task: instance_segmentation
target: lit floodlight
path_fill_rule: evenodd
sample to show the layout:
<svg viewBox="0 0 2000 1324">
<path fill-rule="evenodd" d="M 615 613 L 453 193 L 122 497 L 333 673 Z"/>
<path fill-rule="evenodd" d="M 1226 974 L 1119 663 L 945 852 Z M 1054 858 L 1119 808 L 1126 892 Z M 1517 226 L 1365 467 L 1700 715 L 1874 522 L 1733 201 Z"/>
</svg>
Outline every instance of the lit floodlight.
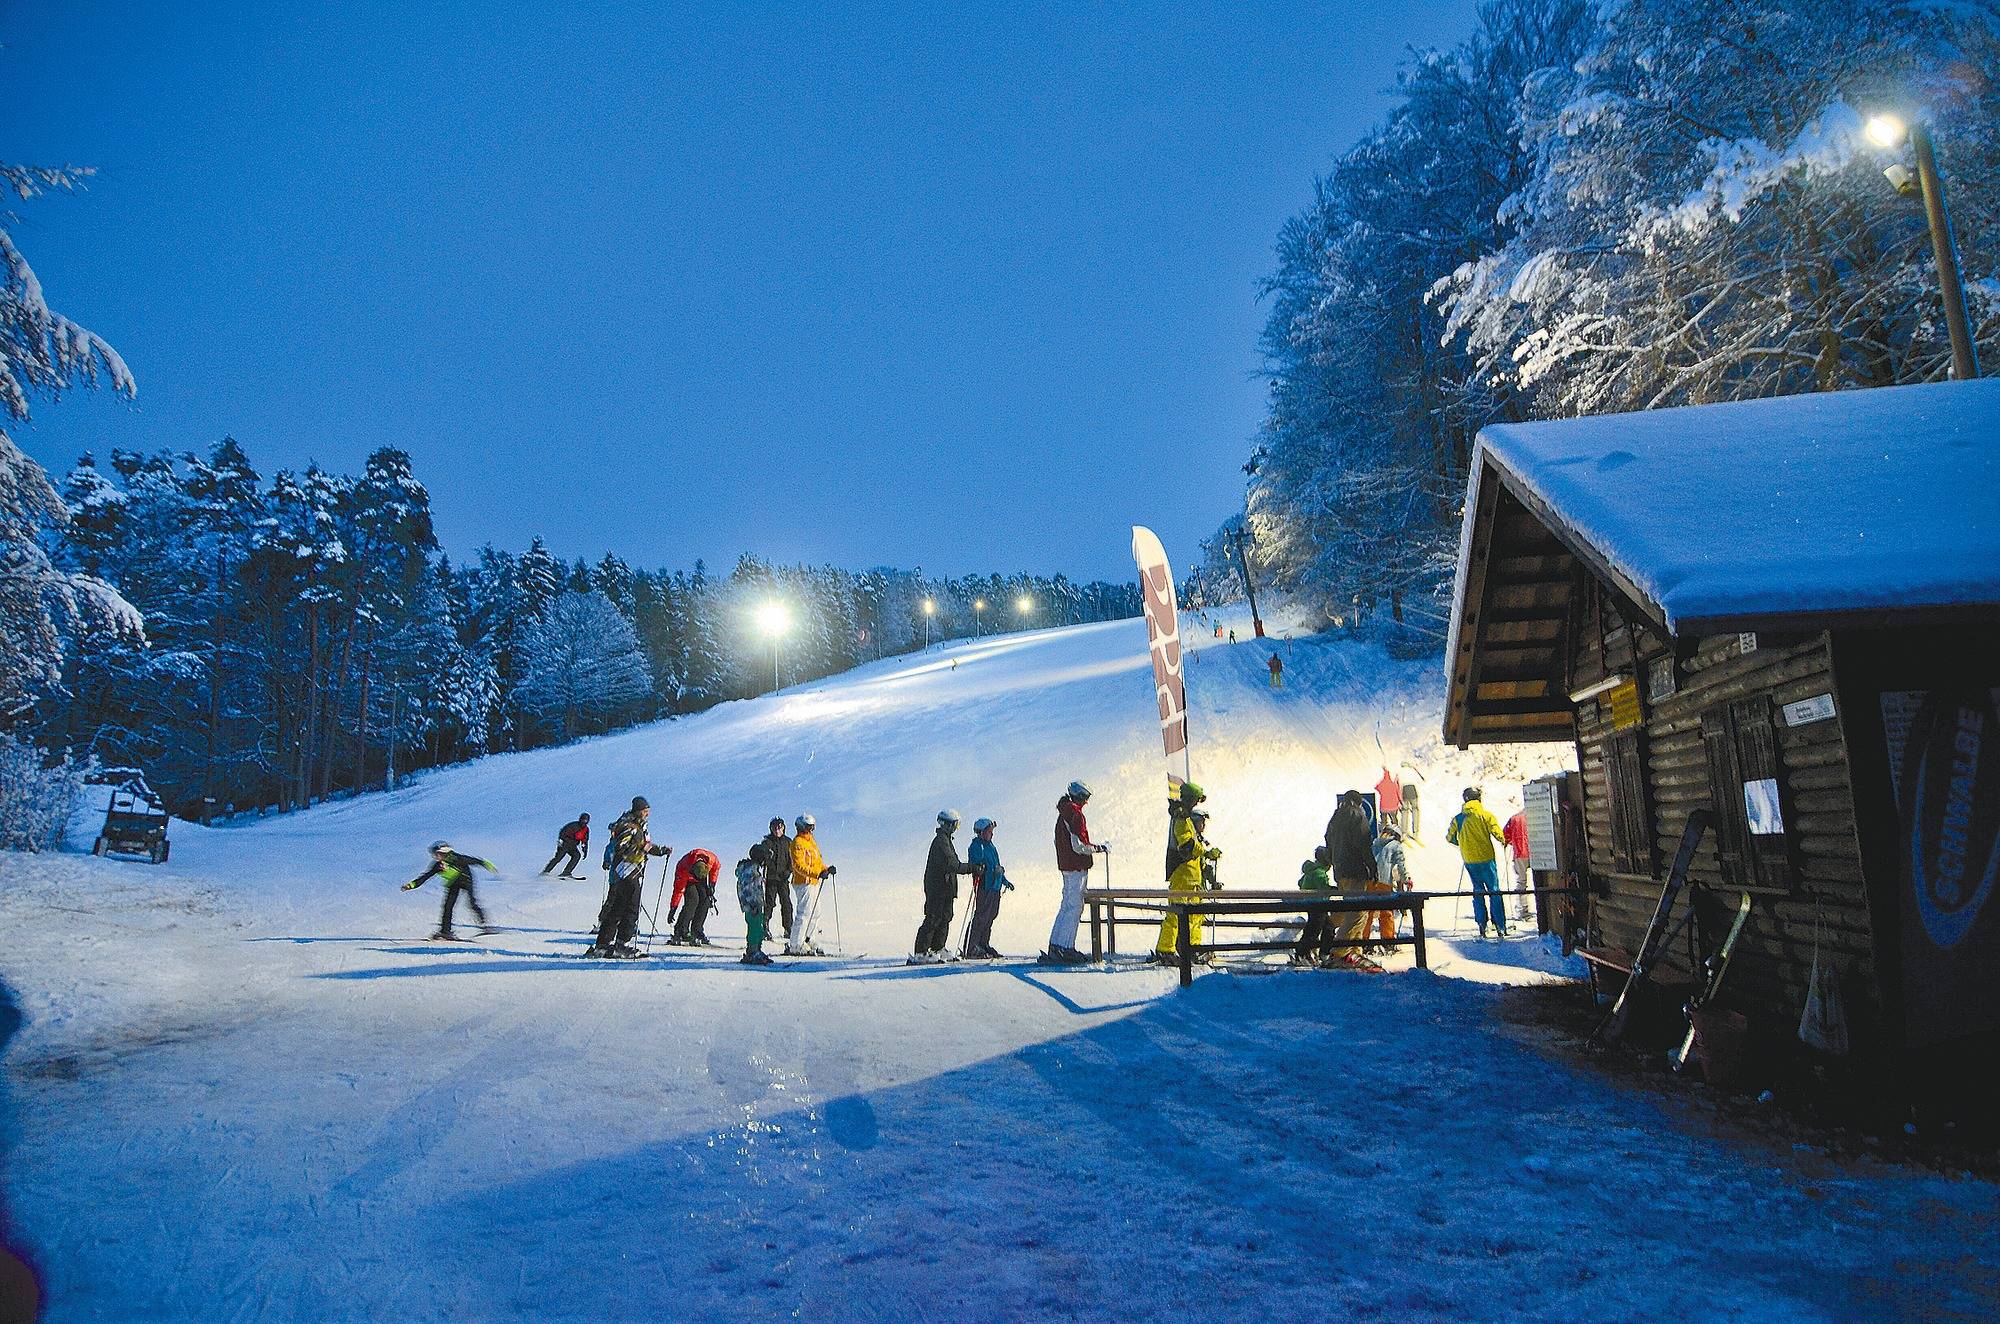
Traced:
<svg viewBox="0 0 2000 1324">
<path fill-rule="evenodd" d="M 1017 612 L 1023 615 L 1029 614 L 1033 608 L 1033 601 L 1031 597 L 1024 595 L 1017 599 L 1015 604 Z"/>
<path fill-rule="evenodd" d="M 1898 117 L 1890 114 L 1878 114 L 1868 120 L 1866 126 L 1867 137 L 1880 148 L 1890 148 L 1903 141 L 1907 132 L 1906 124 Z"/>
<path fill-rule="evenodd" d="M 982 598 L 976 598 L 973 604 L 975 612 L 983 612 L 986 606 L 986 601 Z"/>
<path fill-rule="evenodd" d="M 936 607 L 934 600 L 926 599 L 922 605 L 922 610 L 926 616 L 931 616 L 935 615 Z"/>
<path fill-rule="evenodd" d="M 757 608 L 756 615 L 757 625 L 763 634 L 775 638 L 784 634 L 788 631 L 791 621 L 790 611 L 784 603 L 774 601 L 762 604 Z"/>
</svg>

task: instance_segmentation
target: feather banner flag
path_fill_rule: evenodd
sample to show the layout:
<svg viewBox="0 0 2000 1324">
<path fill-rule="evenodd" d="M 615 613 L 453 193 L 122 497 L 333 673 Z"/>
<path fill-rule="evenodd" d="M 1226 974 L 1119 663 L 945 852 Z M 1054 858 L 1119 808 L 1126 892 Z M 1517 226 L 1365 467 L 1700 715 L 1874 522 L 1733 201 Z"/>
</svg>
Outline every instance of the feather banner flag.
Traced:
<svg viewBox="0 0 2000 1324">
<path fill-rule="evenodd" d="M 1180 755 L 1182 776 L 1188 775 L 1188 720 L 1175 584 L 1164 548 L 1156 535 L 1147 528 L 1133 527 L 1133 552 L 1139 575 L 1165 756 L 1171 762 Z M 1170 769 L 1169 782 L 1177 789 L 1177 780 Z"/>
</svg>

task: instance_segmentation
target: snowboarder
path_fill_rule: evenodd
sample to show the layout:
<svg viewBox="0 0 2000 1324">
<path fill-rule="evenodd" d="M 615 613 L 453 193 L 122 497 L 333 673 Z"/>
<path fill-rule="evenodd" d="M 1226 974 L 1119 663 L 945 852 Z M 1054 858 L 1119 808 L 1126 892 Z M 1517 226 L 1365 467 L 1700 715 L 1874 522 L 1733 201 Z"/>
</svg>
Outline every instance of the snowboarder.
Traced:
<svg viewBox="0 0 2000 1324">
<path fill-rule="evenodd" d="M 561 861 L 563 866 L 560 878 L 580 880 L 583 876 L 571 872 L 580 864 L 588 845 L 590 815 L 583 811 L 577 818 L 560 829 L 555 853 L 541 872 L 544 877 Z"/>
<path fill-rule="evenodd" d="M 611 825 L 608 852 L 611 862 L 610 894 L 604 907 L 595 943 L 584 954 L 590 958 L 635 957 L 640 954 L 633 943 L 642 902 L 641 894 L 647 861 L 651 857 L 671 857 L 670 848 L 653 844 L 648 831 L 650 805 L 644 796 L 634 797 L 630 810 Z"/>
<path fill-rule="evenodd" d="M 1384 820 L 1374 846 L 1375 874 L 1367 888 L 1369 892 L 1386 893 L 1410 890 L 1411 878 L 1400 831 L 1393 825 Z M 1365 942 L 1369 939 L 1372 927 L 1378 927 L 1383 940 L 1394 940 L 1397 935 L 1396 911 L 1391 910 L 1364 912 L 1360 935 Z"/>
<path fill-rule="evenodd" d="M 425 872 L 401 887 L 405 891 L 415 890 L 435 875 L 440 878 L 445 889 L 438 928 L 431 936 L 432 940 L 459 941 L 453 931 L 453 915 L 459 896 L 464 895 L 483 936 L 494 932 L 474 890 L 474 867 L 482 867 L 497 876 L 497 868 L 490 861 L 455 851 L 448 842 L 441 840 L 433 843 L 430 849 L 431 864 Z"/>
<path fill-rule="evenodd" d="M 711 851 L 697 848 L 683 854 L 676 869 L 673 885 L 673 907 L 669 909 L 671 919 L 677 910 L 678 918 L 669 942 L 674 945 L 711 946 L 705 935 L 705 922 L 714 904 L 715 884 L 720 872 L 720 861 Z"/>
<path fill-rule="evenodd" d="M 1447 829 L 1446 841 L 1457 846 L 1472 886 L 1474 915 L 1481 939 L 1487 936 L 1489 913 L 1495 936 L 1505 938 L 1506 918 L 1499 890 L 1496 845 L 1502 840 L 1503 831 L 1497 819 L 1483 804 L 1481 787 L 1466 787 L 1462 795 L 1463 807 Z"/>
<path fill-rule="evenodd" d="M 774 913 L 781 913 L 784 938 L 790 940 L 794 926 L 794 908 L 790 888 L 792 867 L 793 839 L 785 832 L 785 821 L 780 817 L 773 817 L 769 822 L 767 835 L 761 842 L 766 873 L 766 891 L 763 911 L 765 932 L 769 933 Z"/>
<path fill-rule="evenodd" d="M 1343 895 L 1364 895 L 1377 876 L 1373 846 L 1374 833 L 1369 820 L 1367 801 L 1360 792 L 1351 789 L 1340 794 L 1335 813 L 1327 825 L 1325 839 L 1329 868 L 1338 890 Z M 1340 964 L 1353 965 L 1359 962 L 1358 943 L 1369 928 L 1371 912 L 1342 913 L 1335 925 L 1344 941 L 1335 950 L 1335 958 Z"/>
<path fill-rule="evenodd" d="M 766 845 L 761 841 L 751 847 L 750 853 L 735 866 L 736 896 L 747 926 L 746 947 L 741 963 L 748 965 L 773 965 L 773 959 L 761 950 L 766 932 L 766 871 L 763 859 Z"/>
<path fill-rule="evenodd" d="M 1267 663 L 1270 675 L 1270 686 L 1274 689 L 1282 689 L 1282 678 L 1283 664 L 1279 655 L 1274 651 Z"/>
<path fill-rule="evenodd" d="M 815 954 L 810 940 L 817 890 L 825 878 L 834 875 L 835 869 L 825 863 L 815 835 L 816 821 L 811 814 L 802 814 L 794 822 L 795 835 L 791 848 L 791 869 L 792 901 L 796 917 L 796 927 L 792 930 L 785 951 L 791 955 Z"/>
<path fill-rule="evenodd" d="M 1515 812 L 1508 820 L 1503 829 L 1503 838 L 1508 850 L 1518 897 L 1516 919 L 1524 924 L 1531 920 L 1530 902 L 1533 886 L 1525 810 Z"/>
<path fill-rule="evenodd" d="M 1110 844 L 1092 842 L 1084 811 L 1092 793 L 1087 784 L 1074 780 L 1056 806 L 1057 817 L 1054 832 L 1055 855 L 1062 882 L 1062 898 L 1050 934 L 1047 957 L 1052 963 L 1079 964 L 1088 960 L 1075 946 L 1089 870 L 1093 867 L 1096 855 L 1109 853 Z"/>
<path fill-rule="evenodd" d="M 1332 953 L 1331 940 L 1337 915 L 1331 910 L 1317 909 L 1308 913 L 1291 960 L 1293 966 L 1313 965 L 1330 959 Z M 1316 847 L 1313 857 L 1302 863 L 1298 887 L 1310 895 L 1323 896 L 1332 894 L 1332 882 L 1327 866 L 1328 855 L 1324 846 Z"/>
<path fill-rule="evenodd" d="M 1006 877 L 993 837 L 998 820 L 981 817 L 974 824 L 976 839 L 968 849 L 968 860 L 974 877 L 975 907 L 963 955 L 969 958 L 999 959 L 1001 955 L 991 944 L 991 931 L 998 914 L 1002 894 L 1015 888 Z"/>
<path fill-rule="evenodd" d="M 1204 835 L 1209 813 L 1198 806 L 1207 797 L 1198 784 L 1182 783 L 1179 796 L 1170 803 L 1170 830 L 1165 862 L 1167 887 L 1174 892 L 1198 893 L 1205 887 L 1212 863 L 1221 857 L 1221 850 L 1209 844 Z M 1157 961 L 1172 961 L 1178 953 L 1178 918 L 1170 913 L 1163 918 L 1154 954 Z M 1198 947 L 1203 933 L 1202 916 L 1191 915 L 1188 920 L 1190 941 Z"/>
<path fill-rule="evenodd" d="M 924 915 L 915 940 L 911 963 L 933 963 L 947 959 L 945 948 L 955 905 L 958 876 L 973 874 L 973 866 L 961 861 L 953 838 L 961 820 L 955 811 L 946 808 L 936 815 L 937 828 L 928 854 L 923 877 Z"/>
</svg>

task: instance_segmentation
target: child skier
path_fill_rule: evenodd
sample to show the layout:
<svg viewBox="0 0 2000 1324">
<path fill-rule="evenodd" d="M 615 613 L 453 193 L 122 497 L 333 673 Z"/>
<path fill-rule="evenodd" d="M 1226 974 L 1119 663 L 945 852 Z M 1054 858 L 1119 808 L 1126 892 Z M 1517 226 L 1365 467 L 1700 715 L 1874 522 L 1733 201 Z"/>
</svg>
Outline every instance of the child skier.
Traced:
<svg viewBox="0 0 2000 1324">
<path fill-rule="evenodd" d="M 1015 889 L 1006 876 L 992 837 L 998 820 L 981 818 L 975 822 L 975 840 L 968 849 L 967 858 L 973 871 L 976 902 L 963 956 L 970 958 L 998 959 L 1003 955 L 991 946 L 991 930 L 997 916 L 1003 892 Z"/>
<path fill-rule="evenodd" d="M 747 925 L 746 951 L 740 962 L 747 965 L 773 965 L 773 959 L 762 951 L 765 934 L 766 871 L 763 858 L 765 847 L 760 841 L 735 867 L 736 895 Z"/>
<path fill-rule="evenodd" d="M 483 867 L 497 876 L 497 868 L 489 861 L 457 852 L 447 842 L 439 840 L 430 847 L 431 864 L 425 872 L 401 887 L 405 891 L 415 890 L 434 876 L 441 878 L 445 889 L 438 929 L 430 936 L 432 940 L 465 941 L 454 934 L 452 925 L 453 915 L 459 896 L 463 892 L 483 936 L 495 932 L 477 898 L 473 884 L 475 866 Z"/>
<path fill-rule="evenodd" d="M 1330 940 L 1334 931 L 1335 913 L 1325 909 L 1316 909 L 1308 913 L 1291 960 L 1293 966 L 1311 966 L 1330 958 L 1332 950 Z M 1329 896 L 1332 891 L 1332 882 L 1327 863 L 1329 857 L 1325 846 L 1316 847 L 1313 857 L 1302 863 L 1298 887 L 1312 897 Z"/>
</svg>

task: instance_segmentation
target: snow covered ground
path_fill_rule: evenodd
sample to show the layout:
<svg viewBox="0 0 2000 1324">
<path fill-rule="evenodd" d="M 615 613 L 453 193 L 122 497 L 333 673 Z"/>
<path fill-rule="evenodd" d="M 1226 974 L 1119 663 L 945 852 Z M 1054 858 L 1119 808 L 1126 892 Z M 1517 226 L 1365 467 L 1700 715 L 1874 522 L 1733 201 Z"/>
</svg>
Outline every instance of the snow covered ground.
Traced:
<svg viewBox="0 0 2000 1324">
<path fill-rule="evenodd" d="M 1207 974 L 1185 993 L 1157 969 L 901 964 L 920 914 L 920 865 L 938 807 L 996 816 L 1015 891 L 995 931 L 1001 949 L 1030 955 L 1044 944 L 1057 886 L 1048 843 L 1055 799 L 1072 776 L 1094 784 L 1091 818 L 1127 886 L 1158 880 L 1164 787 L 1140 623 L 1130 622 L 962 643 L 670 724 L 437 774 L 400 791 L 252 826 L 206 831 L 178 824 L 171 866 L 0 855 L 0 973 L 27 1018 L 5 1052 L 6 1197 L 14 1232 L 45 1276 L 52 1320 L 1162 1318 L 1352 1312 L 1395 1318 L 1626 1318 L 1694 1300 L 1716 1318 L 1990 1317 L 1996 1304 L 1993 1188 L 1716 1137 L 1690 1115 L 1572 1070 L 1493 1017 L 1494 983 L 1544 978 L 1562 962 L 1538 943 L 1435 942 L 1433 974 Z M 1498 812 L 1542 754 L 1442 752 L 1435 670 L 1329 639 L 1283 640 L 1287 689 L 1267 689 L 1262 646 L 1206 641 L 1189 665 L 1197 777 L 1209 790 L 1227 884 L 1289 887 L 1341 788 L 1373 785 L 1383 762 L 1408 758 L 1427 773 L 1427 813 L 1442 814 L 1465 779 L 1485 776 Z M 736 859 L 772 814 L 814 813 L 840 881 L 840 940 L 864 958 L 744 970 L 725 949 L 608 965 L 575 960 L 601 885 L 538 879 L 555 827 L 583 808 L 604 826 L 634 793 L 653 800 L 657 840 Z M 399 892 L 436 836 L 497 860 L 506 876 L 481 891 L 504 931 L 474 948 L 427 945 L 437 894 Z M 1420 886 L 1450 886 L 1457 872 L 1436 825 L 1415 860 Z M 710 933 L 741 934 L 728 903 Z"/>
</svg>

